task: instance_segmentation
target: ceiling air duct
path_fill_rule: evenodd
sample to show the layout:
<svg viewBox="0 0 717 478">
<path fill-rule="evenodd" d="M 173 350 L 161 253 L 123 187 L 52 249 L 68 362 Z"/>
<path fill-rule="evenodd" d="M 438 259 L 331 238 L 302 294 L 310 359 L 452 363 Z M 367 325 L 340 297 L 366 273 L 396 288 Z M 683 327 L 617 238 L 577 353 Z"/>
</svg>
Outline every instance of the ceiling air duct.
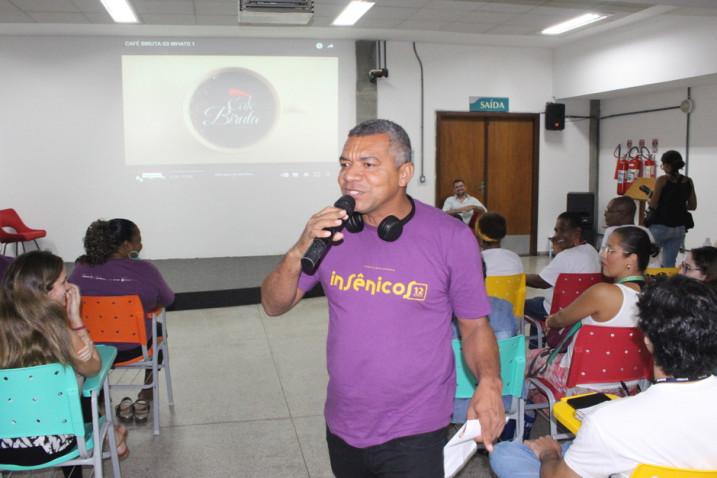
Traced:
<svg viewBox="0 0 717 478">
<path fill-rule="evenodd" d="M 265 25 L 272 24 L 295 25 L 306 25 L 311 21 L 314 11 L 313 0 L 238 0 L 239 9 L 238 14 L 238 22 L 241 24 L 250 24 Z"/>
</svg>

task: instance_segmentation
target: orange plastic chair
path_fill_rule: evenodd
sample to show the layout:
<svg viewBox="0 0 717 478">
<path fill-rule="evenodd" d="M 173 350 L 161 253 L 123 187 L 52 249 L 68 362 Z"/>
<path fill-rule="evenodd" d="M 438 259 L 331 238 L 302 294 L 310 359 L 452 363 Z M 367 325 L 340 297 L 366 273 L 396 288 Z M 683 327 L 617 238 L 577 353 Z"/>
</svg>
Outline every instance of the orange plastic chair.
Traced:
<svg viewBox="0 0 717 478">
<path fill-rule="evenodd" d="M 571 304 L 577 297 L 594 284 L 605 281 L 605 277 L 600 273 L 563 273 L 558 276 L 555 284 L 552 298 L 550 314 L 556 313 Z M 526 315 L 525 320 L 535 325 L 537 332 L 538 349 L 543 347 L 544 325 L 544 321 L 538 320 Z M 537 337 L 532 335 L 531 339 Z"/>
<path fill-rule="evenodd" d="M 566 383 L 567 390 L 565 394 L 561 393 L 557 385 L 542 377 L 529 377 L 528 388 L 534 387 L 548 399 L 548 411 L 550 422 L 550 434 L 556 439 L 566 437 L 557 433 L 557 425 L 553 412 L 555 402 L 564 396 L 571 396 L 577 393 L 576 387 L 586 384 L 596 384 L 620 387 L 620 382 L 652 379 L 653 367 L 652 357 L 645 345 L 643 333 L 638 328 L 606 327 L 590 325 L 582 325 L 576 336 Z M 546 404 L 530 404 L 525 409 L 546 409 Z"/>
<path fill-rule="evenodd" d="M 508 276 L 487 276 L 485 282 L 487 295 L 503 299 L 509 302 L 513 305 L 513 314 L 515 317 L 522 318 L 524 314 L 524 310 L 526 291 L 526 278 L 525 274 L 517 274 Z"/>
<path fill-rule="evenodd" d="M 665 467 L 642 464 L 640 464 L 631 475 L 631 478 L 717 478 L 717 470 L 708 471 L 671 468 Z"/>
<path fill-rule="evenodd" d="M 4 209 L 0 211 L 0 243 L 3 244 L 2 254 L 5 255 L 5 251 L 8 244 L 15 243 L 15 256 L 18 256 L 18 244 L 21 244 L 23 252 L 25 252 L 25 247 L 24 242 L 33 241 L 38 249 L 40 249 L 36 239 L 46 237 L 46 231 L 42 229 L 33 229 L 26 226 L 14 209 Z M 6 228 L 12 229 L 13 232 L 6 230 Z"/>
<path fill-rule="evenodd" d="M 148 341 L 145 324 L 145 315 L 140 297 L 136 295 L 128 296 L 83 296 L 81 314 L 91 338 L 97 343 L 130 343 L 142 347 L 142 356 L 123 362 L 114 364 L 112 368 L 132 368 L 152 371 L 152 382 L 147 384 L 125 384 L 115 384 L 110 387 L 114 389 L 134 388 L 145 389 L 152 388 L 154 404 L 152 404 L 155 435 L 159 435 L 159 371 L 164 369 L 169 406 L 174 406 L 169 358 L 167 322 L 164 309 L 152 311 L 149 315 L 152 321 L 151 347 L 147 347 Z M 157 337 L 157 321 L 163 324 L 163 337 Z M 163 355 L 163 363 L 159 364 L 158 355 L 155 351 L 161 351 Z"/>
</svg>

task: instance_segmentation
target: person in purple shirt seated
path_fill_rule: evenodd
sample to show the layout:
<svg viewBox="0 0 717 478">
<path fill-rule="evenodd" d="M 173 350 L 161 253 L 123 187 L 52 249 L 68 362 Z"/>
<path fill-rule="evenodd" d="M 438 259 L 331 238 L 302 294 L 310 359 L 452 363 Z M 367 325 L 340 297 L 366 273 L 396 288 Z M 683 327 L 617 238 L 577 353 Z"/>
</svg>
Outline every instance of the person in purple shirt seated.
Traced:
<svg viewBox="0 0 717 478">
<path fill-rule="evenodd" d="M 336 232 L 343 221 L 349 218 L 346 210 L 330 206 L 311 216 L 300 238 L 262 284 L 262 305 L 268 316 L 280 315 L 291 309 L 320 281 L 329 303 L 327 350 L 328 383 L 325 410 L 327 444 L 332 471 L 337 478 L 384 476 L 422 478 L 444 477 L 443 448 L 446 442 L 456 384 L 451 337 L 451 319 L 454 312 L 458 319 L 466 362 L 479 381 L 467 412 L 469 418 L 478 418 L 482 427 L 482 439 L 489 450 L 505 424 L 497 343 L 487 319 L 490 309 L 482 278 L 480 251 L 472 231 L 440 210 L 408 197 L 405 191 L 414 173 L 409 136 L 401 126 L 386 120 L 368 120 L 351 129 L 341 155 L 338 182 L 342 193 L 354 199 L 356 213 L 351 218 L 353 231 Z M 302 257 L 319 237 L 332 245 L 316 270 L 302 273 Z"/>
<path fill-rule="evenodd" d="M 166 283 L 158 270 L 153 264 L 139 259 L 139 254 L 142 249 L 141 234 L 139 229 L 133 222 L 126 219 L 96 220 L 87 229 L 84 239 L 85 254 L 79 257 L 68 281 L 79 286 L 83 296 L 110 296 L 139 295 L 145 312 L 173 304 L 175 294 Z M 116 344 L 118 349 L 116 364 L 142 355 L 141 348 L 130 344 Z M 140 391 L 140 399 L 151 400 L 152 389 Z M 148 338 L 151 337 L 151 320 L 146 320 Z M 151 381 L 151 371 L 147 371 L 145 379 Z M 161 324 L 158 324 L 158 336 L 161 336 Z"/>
<path fill-rule="evenodd" d="M 0 278 L 1 280 L 4 275 L 6 270 L 13 261 L 14 259 L 13 257 L 3 256 L 5 255 L 0 255 Z"/>
</svg>

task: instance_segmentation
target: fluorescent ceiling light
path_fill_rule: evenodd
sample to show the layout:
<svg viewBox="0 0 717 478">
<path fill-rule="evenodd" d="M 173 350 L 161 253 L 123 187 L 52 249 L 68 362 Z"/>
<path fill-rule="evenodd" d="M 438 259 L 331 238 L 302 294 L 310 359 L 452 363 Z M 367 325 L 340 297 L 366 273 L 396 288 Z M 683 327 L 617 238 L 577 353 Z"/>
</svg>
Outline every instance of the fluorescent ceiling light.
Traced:
<svg viewBox="0 0 717 478">
<path fill-rule="evenodd" d="M 332 23 L 332 25 L 339 26 L 350 26 L 355 24 L 375 3 L 371 2 L 359 0 L 353 0 L 348 4 L 340 14 L 336 17 Z"/>
<path fill-rule="evenodd" d="M 101 2 L 109 14 L 116 23 L 139 23 L 138 18 L 128 0 L 101 0 Z"/>
<path fill-rule="evenodd" d="M 550 35 L 558 35 L 603 19 L 608 16 L 594 13 L 588 13 L 583 15 L 582 15 L 542 30 L 541 34 Z"/>
</svg>

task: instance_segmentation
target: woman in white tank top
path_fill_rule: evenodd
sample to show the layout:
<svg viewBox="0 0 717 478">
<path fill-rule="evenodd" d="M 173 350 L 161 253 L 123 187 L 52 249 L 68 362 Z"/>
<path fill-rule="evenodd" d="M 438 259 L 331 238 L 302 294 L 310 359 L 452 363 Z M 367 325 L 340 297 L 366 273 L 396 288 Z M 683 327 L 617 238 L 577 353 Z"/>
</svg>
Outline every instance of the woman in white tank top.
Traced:
<svg viewBox="0 0 717 478">
<path fill-rule="evenodd" d="M 646 233 L 638 227 L 628 226 L 615 230 L 609 237 L 606 245 L 600 252 L 603 275 L 613 279 L 614 283 L 598 283 L 589 288 L 567 307 L 547 318 L 546 323 L 547 328 L 560 328 L 571 327 L 580 320 L 585 325 L 621 327 L 637 327 L 637 299 L 644 282 L 643 274 L 651 256 L 658 252 Z M 559 354 L 551 364 L 540 375 L 548 379 L 563 392 L 572 353 L 572 345 L 565 354 Z M 542 349 L 528 351 L 528 362 L 533 370 L 540 370 L 548 355 L 541 356 Z"/>
</svg>

